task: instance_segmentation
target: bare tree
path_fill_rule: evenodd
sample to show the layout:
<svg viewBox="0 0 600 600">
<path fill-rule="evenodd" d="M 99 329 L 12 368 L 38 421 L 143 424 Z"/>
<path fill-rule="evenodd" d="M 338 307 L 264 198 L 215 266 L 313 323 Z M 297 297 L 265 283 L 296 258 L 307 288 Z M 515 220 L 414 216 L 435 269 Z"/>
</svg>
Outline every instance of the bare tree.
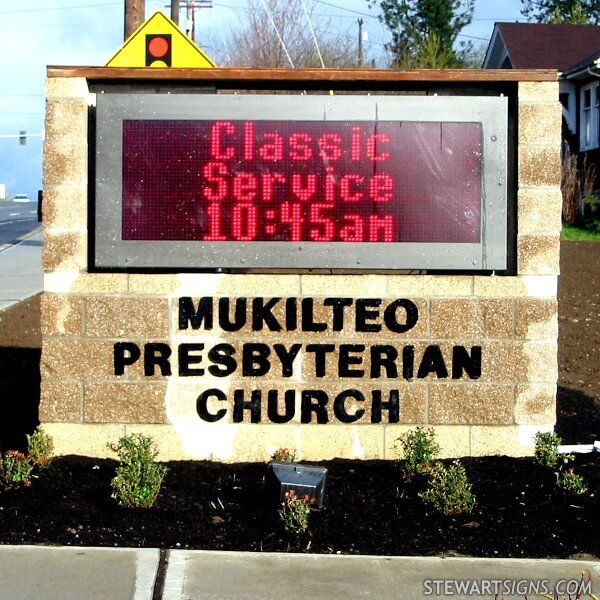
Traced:
<svg viewBox="0 0 600 600">
<path fill-rule="evenodd" d="M 231 33 L 225 47 L 225 63 L 230 66 L 277 67 L 321 67 L 320 53 L 325 67 L 357 66 L 358 62 L 358 51 L 356 41 L 356 35 L 349 32 L 340 32 L 333 25 L 331 21 L 315 14 L 314 8 L 317 3 L 313 0 L 305 0 L 306 12 L 301 0 L 263 0 L 248 0 L 248 9 L 240 19 L 239 27 Z"/>
</svg>

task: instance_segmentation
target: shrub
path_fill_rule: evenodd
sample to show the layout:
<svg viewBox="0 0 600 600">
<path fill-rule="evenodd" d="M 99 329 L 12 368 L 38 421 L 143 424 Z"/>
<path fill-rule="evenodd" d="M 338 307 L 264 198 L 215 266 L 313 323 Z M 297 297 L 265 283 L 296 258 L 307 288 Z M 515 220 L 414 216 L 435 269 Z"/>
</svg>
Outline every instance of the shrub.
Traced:
<svg viewBox="0 0 600 600">
<path fill-rule="evenodd" d="M 580 175 L 577 163 L 577 155 L 571 152 L 568 144 L 566 141 L 563 146 L 563 152 L 561 174 L 561 189 L 563 197 L 562 213 L 563 221 L 564 222 L 572 225 L 576 223 L 579 217 L 581 204 L 580 202 L 581 188 Z"/>
<path fill-rule="evenodd" d="M 425 503 L 430 505 L 437 511 L 447 515 L 452 515 L 471 511 L 476 501 L 471 490 L 472 486 L 468 479 L 465 469 L 457 459 L 447 467 L 442 463 L 436 463 L 431 470 L 427 490 L 418 494 Z"/>
<path fill-rule="evenodd" d="M 552 432 L 543 433 L 538 431 L 535 436 L 535 448 L 534 463 L 545 467 L 555 469 L 558 464 L 558 448 L 562 440 L 559 436 Z"/>
<path fill-rule="evenodd" d="M 574 473 L 573 469 L 569 469 L 566 471 L 557 473 L 557 485 L 566 491 L 578 495 L 586 494 L 588 490 L 586 485 L 582 476 Z"/>
<path fill-rule="evenodd" d="M 30 481 L 30 475 L 34 467 L 25 454 L 12 450 L 0 455 L 0 477 L 6 486 L 10 486 L 14 484 L 20 484 L 29 485 Z"/>
<path fill-rule="evenodd" d="M 272 456 L 272 461 L 283 462 L 294 462 L 296 459 L 296 454 L 294 450 L 284 447 L 275 450 Z"/>
<path fill-rule="evenodd" d="M 415 429 L 407 432 L 398 438 L 396 448 L 400 444 L 403 458 L 402 465 L 403 471 L 406 477 L 410 478 L 417 474 L 421 474 L 429 472 L 432 466 L 432 461 L 439 451 L 439 446 L 435 441 L 435 434 L 432 428 L 426 429 L 419 427 Z"/>
<path fill-rule="evenodd" d="M 301 533 L 308 528 L 311 506 L 317 501 L 307 495 L 299 497 L 295 489 L 290 489 L 284 493 L 284 499 L 278 512 L 286 530 L 295 533 Z"/>
<path fill-rule="evenodd" d="M 116 469 L 116 476 L 111 480 L 112 495 L 123 507 L 148 508 L 154 504 L 159 493 L 162 482 L 167 472 L 166 467 L 155 463 L 155 459 L 158 453 L 153 439 L 142 434 L 132 434 L 123 437 L 115 444 L 108 444 L 109 448 L 118 454 L 120 462 Z"/>
<path fill-rule="evenodd" d="M 35 430 L 32 435 L 27 435 L 28 452 L 26 452 L 31 463 L 36 466 L 43 467 L 49 465 L 53 458 L 54 445 L 51 437 L 43 431 L 42 427 L 38 426 Z"/>
</svg>

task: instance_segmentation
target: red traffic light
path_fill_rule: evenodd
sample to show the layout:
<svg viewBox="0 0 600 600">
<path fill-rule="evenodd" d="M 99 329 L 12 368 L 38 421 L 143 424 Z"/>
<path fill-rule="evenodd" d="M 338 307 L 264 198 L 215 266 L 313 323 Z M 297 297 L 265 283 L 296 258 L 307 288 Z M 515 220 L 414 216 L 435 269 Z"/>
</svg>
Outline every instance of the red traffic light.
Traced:
<svg viewBox="0 0 600 600">
<path fill-rule="evenodd" d="M 171 34 L 147 34 L 145 46 L 146 48 L 146 53 L 145 66 L 163 66 L 170 67 L 172 63 L 172 45 Z"/>
</svg>

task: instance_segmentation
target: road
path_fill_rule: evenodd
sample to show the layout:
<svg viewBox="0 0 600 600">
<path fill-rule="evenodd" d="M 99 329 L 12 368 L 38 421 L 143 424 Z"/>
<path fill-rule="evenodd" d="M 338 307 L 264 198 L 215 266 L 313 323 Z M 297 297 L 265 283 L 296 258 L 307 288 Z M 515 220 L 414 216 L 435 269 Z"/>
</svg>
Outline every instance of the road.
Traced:
<svg viewBox="0 0 600 600">
<path fill-rule="evenodd" d="M 0 249 L 13 244 L 23 236 L 36 228 L 39 224 L 37 220 L 37 202 L 24 203 L 0 202 Z"/>
</svg>

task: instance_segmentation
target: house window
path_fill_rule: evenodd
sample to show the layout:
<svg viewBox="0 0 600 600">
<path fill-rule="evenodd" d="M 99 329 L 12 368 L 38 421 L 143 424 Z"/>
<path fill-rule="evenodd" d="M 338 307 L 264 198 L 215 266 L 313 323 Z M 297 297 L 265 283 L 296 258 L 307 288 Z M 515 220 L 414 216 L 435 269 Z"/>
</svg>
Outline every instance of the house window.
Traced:
<svg viewBox="0 0 600 600">
<path fill-rule="evenodd" d="M 580 103 L 581 111 L 580 150 L 586 150 L 599 147 L 600 109 L 600 83 L 594 83 L 581 87 Z"/>
</svg>

